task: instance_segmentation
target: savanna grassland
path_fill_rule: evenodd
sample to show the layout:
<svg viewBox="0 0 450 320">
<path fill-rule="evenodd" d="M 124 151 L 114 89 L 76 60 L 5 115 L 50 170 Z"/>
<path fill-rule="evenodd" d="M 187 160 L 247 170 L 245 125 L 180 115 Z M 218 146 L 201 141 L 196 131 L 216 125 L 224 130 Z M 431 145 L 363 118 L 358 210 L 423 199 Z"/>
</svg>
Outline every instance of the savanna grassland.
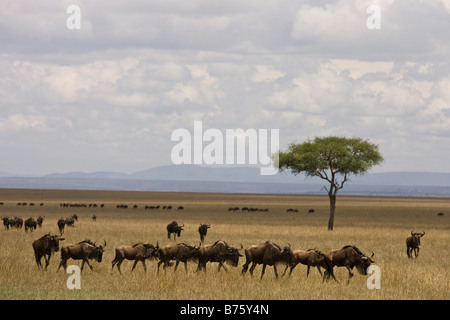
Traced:
<svg viewBox="0 0 450 320">
<path fill-rule="evenodd" d="M 450 295 L 450 198 L 407 198 L 338 196 L 334 231 L 327 231 L 329 205 L 327 196 L 177 193 L 0 189 L 0 216 L 18 216 L 24 218 L 45 216 L 42 228 L 32 231 L 0 229 L 0 299 L 248 299 L 448 299 Z M 229 272 L 217 271 L 217 264 L 207 264 L 207 272 L 195 272 L 197 265 L 192 262 L 188 264 L 188 275 L 182 266 L 175 272 L 170 268 L 156 276 L 156 260 L 147 260 L 147 273 L 139 263 L 131 274 L 132 261 L 122 263 L 122 275 L 115 269 L 111 272 L 115 246 L 140 242 L 164 245 L 175 241 L 167 239 L 166 225 L 173 220 L 186 226 L 177 241 L 197 246 L 199 242 L 198 226 L 201 222 L 211 224 L 205 242 L 208 244 L 220 239 L 235 247 L 263 244 L 268 239 L 282 246 L 290 244 L 293 250 L 314 248 L 324 251 L 350 244 L 356 246 L 369 256 L 373 251 L 375 263 L 381 270 L 381 290 L 369 290 L 366 285 L 367 277 L 356 273 L 347 286 L 348 273 L 345 268 L 334 269 L 339 283 L 332 281 L 323 283 L 317 270 L 313 269 L 306 279 L 306 266 L 298 265 L 290 277 L 275 278 L 272 267 L 267 267 L 264 278 L 260 280 L 261 266 L 256 267 L 253 278 L 248 273 L 242 277 L 241 272 L 245 257 L 241 257 L 238 268 L 227 266 Z M 62 270 L 56 272 L 60 259 L 59 251 L 53 255 L 47 272 L 38 270 L 33 256 L 32 241 L 46 233 L 58 234 L 57 221 L 60 217 L 66 218 L 76 213 L 79 218 L 74 228 L 66 227 L 62 244 L 76 243 L 88 238 L 101 244 L 106 239 L 107 246 L 101 263 L 92 261 L 93 272 L 86 266 L 81 274 L 81 290 L 68 290 L 66 284 L 69 275 Z M 425 231 L 419 257 L 415 259 L 407 259 L 405 241 L 412 229 L 418 232 Z M 104 204 L 104 208 L 61 208 L 60 203 Z M 270 212 L 229 212 L 228 207 L 245 207 L 268 208 Z M 145 205 L 173 205 L 173 210 L 144 210 Z M 17 206 L 18 202 L 33 202 L 35 206 Z M 117 204 L 127 204 L 129 209 L 116 209 Z M 300 213 L 285 213 L 288 208 L 298 209 Z M 80 261 L 69 260 L 68 264 L 82 265 Z M 93 213 L 98 217 L 96 223 L 91 220 Z M 310 208 L 316 209 L 314 214 L 307 213 Z M 177 206 L 184 206 L 184 210 L 178 211 Z M 444 216 L 438 217 L 437 212 L 444 212 Z M 285 268 L 279 265 L 280 275 Z"/>
</svg>

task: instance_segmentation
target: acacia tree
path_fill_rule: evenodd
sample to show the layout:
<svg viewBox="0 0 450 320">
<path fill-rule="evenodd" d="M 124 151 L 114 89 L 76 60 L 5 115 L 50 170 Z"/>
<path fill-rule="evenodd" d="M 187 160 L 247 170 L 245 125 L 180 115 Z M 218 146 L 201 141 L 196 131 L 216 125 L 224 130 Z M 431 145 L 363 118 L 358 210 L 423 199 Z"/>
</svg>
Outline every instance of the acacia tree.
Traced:
<svg viewBox="0 0 450 320">
<path fill-rule="evenodd" d="M 331 136 L 329 137 L 316 137 L 300 144 L 293 143 L 289 146 L 287 152 L 279 152 L 279 168 L 281 171 L 288 170 L 297 175 L 303 172 L 307 177 L 318 177 L 328 182 L 330 186 L 324 187 L 328 194 L 330 205 L 330 215 L 328 225 L 328 230 L 333 230 L 334 218 L 337 192 L 344 187 L 344 185 L 349 179 L 349 175 L 363 175 L 375 165 L 379 165 L 383 160 L 377 145 L 369 142 L 357 137 L 353 138 Z"/>
</svg>

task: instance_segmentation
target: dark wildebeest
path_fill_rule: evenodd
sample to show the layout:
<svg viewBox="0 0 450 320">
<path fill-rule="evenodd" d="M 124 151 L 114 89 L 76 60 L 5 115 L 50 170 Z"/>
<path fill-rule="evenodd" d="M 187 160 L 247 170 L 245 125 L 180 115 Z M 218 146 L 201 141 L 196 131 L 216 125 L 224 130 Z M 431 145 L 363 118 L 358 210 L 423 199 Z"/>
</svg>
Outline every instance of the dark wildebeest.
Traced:
<svg viewBox="0 0 450 320">
<path fill-rule="evenodd" d="M 406 239 L 407 253 L 408 258 L 412 258 L 412 254 L 414 250 L 415 259 L 416 258 L 417 258 L 419 254 L 420 246 L 420 238 L 424 236 L 426 232 L 420 233 L 413 233 L 413 231 L 411 231 L 411 236 L 410 236 Z"/>
<path fill-rule="evenodd" d="M 64 231 L 65 225 L 65 219 L 61 217 L 57 222 L 58 227 L 59 229 L 60 235 L 62 235 Z"/>
<path fill-rule="evenodd" d="M 6 217 L 3 217 L 2 219 L 4 226 L 6 230 L 9 230 L 10 222 L 10 218 Z"/>
<path fill-rule="evenodd" d="M 37 223 L 32 216 L 24 221 L 24 227 L 25 231 L 28 231 L 29 228 L 31 232 L 36 229 L 37 225 Z"/>
<path fill-rule="evenodd" d="M 238 251 L 243 249 L 242 244 L 240 250 L 230 246 L 224 241 L 219 240 L 214 243 L 215 244 L 200 246 L 197 252 L 198 264 L 197 272 L 202 269 L 206 272 L 206 262 L 219 262 L 218 272 L 222 266 L 226 272 L 227 270 L 223 262 L 230 263 L 233 267 L 238 267 L 239 257 L 243 256 Z"/>
<path fill-rule="evenodd" d="M 281 263 L 290 266 L 294 263 L 292 250 L 291 250 L 290 246 L 286 246 L 282 249 L 281 247 L 270 241 L 266 241 L 263 245 L 253 245 L 245 249 L 246 262 L 243 267 L 242 274 L 245 274 L 248 269 L 248 264 L 253 263 L 250 269 L 250 273 L 253 277 L 253 271 L 257 264 L 263 264 L 261 275 L 261 280 L 263 276 L 267 265 L 274 267 L 274 272 L 277 279 L 278 276 L 276 264 Z"/>
<path fill-rule="evenodd" d="M 321 276 L 323 276 L 322 272 L 320 268 L 324 268 L 326 272 L 329 272 L 334 279 L 333 268 L 331 262 L 326 256 L 326 255 L 318 250 L 314 249 L 309 249 L 307 250 L 297 250 L 293 251 L 294 264 L 290 268 L 289 276 L 290 276 L 294 268 L 300 263 L 307 266 L 307 278 L 309 275 L 310 267 L 317 267 L 318 270 Z M 288 268 L 287 264 L 283 275 L 284 276 Z"/>
<path fill-rule="evenodd" d="M 207 229 L 210 228 L 210 225 L 205 224 L 201 224 L 198 229 L 198 231 L 200 235 L 201 244 L 202 242 L 203 244 L 206 234 L 207 236 Z"/>
<path fill-rule="evenodd" d="M 157 255 L 156 253 L 160 246 L 157 243 L 156 247 L 150 244 L 137 243 L 131 246 L 129 245 L 124 245 L 118 246 L 115 250 L 115 257 L 112 263 L 112 271 L 115 264 L 120 273 L 121 273 L 120 267 L 125 259 L 130 260 L 135 260 L 131 271 L 133 271 L 139 261 L 141 261 L 144 269 L 146 272 L 146 268 L 145 259 L 155 257 L 155 259 Z"/>
<path fill-rule="evenodd" d="M 326 255 L 331 262 L 333 268 L 334 266 L 341 267 L 346 267 L 349 273 L 347 284 L 354 275 L 352 271 L 355 266 L 360 274 L 367 275 L 367 269 L 374 261 L 371 259 L 374 255 L 374 253 L 369 257 L 362 253 L 356 246 L 347 245 L 340 249 L 333 249 L 326 253 Z M 329 279 L 330 275 L 334 277 L 332 273 L 326 272 L 324 274 L 324 279 Z"/>
<path fill-rule="evenodd" d="M 40 238 L 35 240 L 32 245 L 34 250 L 37 266 L 46 270 L 49 264 L 51 256 L 53 252 L 57 252 L 59 249 L 59 241 L 62 241 L 66 238 L 62 238 L 56 235 L 51 236 L 49 233 Z M 44 257 L 46 263 L 45 268 L 42 267 L 41 260 L 42 257 Z"/>
<path fill-rule="evenodd" d="M 92 220 L 95 221 L 96 221 L 97 218 L 95 214 L 92 216 Z"/>
<path fill-rule="evenodd" d="M 39 216 L 36 221 L 37 225 L 41 228 L 42 226 L 42 222 L 43 224 L 44 218 L 41 216 Z"/>
<path fill-rule="evenodd" d="M 444 216 L 444 213 L 442 212 L 440 212 L 436 215 L 439 216 Z"/>
<path fill-rule="evenodd" d="M 18 228 L 18 229 L 22 228 L 23 224 L 23 219 L 19 217 L 13 217 L 9 219 L 9 225 L 12 227 Z"/>
<path fill-rule="evenodd" d="M 76 244 L 68 244 L 64 245 L 61 249 L 61 261 L 57 271 L 63 266 L 65 271 L 67 267 L 67 260 L 71 258 L 74 260 L 82 260 L 81 271 L 82 271 L 85 263 L 87 263 L 91 270 L 93 269 L 88 260 L 90 259 L 94 259 L 98 262 L 101 262 L 104 250 L 106 246 L 106 241 L 104 241 L 104 245 L 96 245 L 89 240 L 85 240 Z"/>
<path fill-rule="evenodd" d="M 181 226 L 180 227 L 176 221 L 172 221 L 169 225 L 168 223 L 167 227 L 166 227 L 168 235 L 168 238 L 169 240 L 172 233 L 174 234 L 174 239 L 175 241 L 177 234 L 179 238 L 181 235 L 181 231 L 185 229 L 181 228 L 184 227 L 184 224 Z"/>
<path fill-rule="evenodd" d="M 170 262 L 172 260 L 176 260 L 175 271 L 176 271 L 178 266 L 180 262 L 184 262 L 186 274 L 187 272 L 187 261 L 196 259 L 196 253 L 198 250 L 198 246 L 190 246 L 183 243 L 177 244 L 170 244 L 160 248 L 157 250 L 157 254 L 160 260 L 158 263 L 158 267 L 157 272 L 159 275 L 159 268 L 162 263 L 164 263 L 163 268 L 166 273 L 166 267 L 171 265 Z"/>
</svg>

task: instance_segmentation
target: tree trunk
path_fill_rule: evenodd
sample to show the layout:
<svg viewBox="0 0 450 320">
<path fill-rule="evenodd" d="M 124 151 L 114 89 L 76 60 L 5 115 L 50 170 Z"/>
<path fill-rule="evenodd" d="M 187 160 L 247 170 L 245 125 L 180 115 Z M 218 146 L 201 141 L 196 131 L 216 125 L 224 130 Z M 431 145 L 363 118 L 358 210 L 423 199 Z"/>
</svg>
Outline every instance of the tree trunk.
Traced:
<svg viewBox="0 0 450 320">
<path fill-rule="evenodd" d="M 328 225 L 328 230 L 332 231 L 333 230 L 334 220 L 334 216 L 336 205 L 336 194 L 329 194 L 330 204 L 330 215 Z"/>
</svg>

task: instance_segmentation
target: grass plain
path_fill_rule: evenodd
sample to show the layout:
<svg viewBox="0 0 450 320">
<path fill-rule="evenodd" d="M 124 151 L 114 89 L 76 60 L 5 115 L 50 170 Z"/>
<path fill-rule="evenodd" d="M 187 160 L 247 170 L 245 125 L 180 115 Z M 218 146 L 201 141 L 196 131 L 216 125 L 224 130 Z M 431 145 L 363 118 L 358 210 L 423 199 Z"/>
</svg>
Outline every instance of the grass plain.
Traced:
<svg viewBox="0 0 450 320">
<path fill-rule="evenodd" d="M 140 192 L 0 189 L 0 216 L 45 217 L 43 226 L 32 232 L 0 229 L 0 299 L 169 299 L 232 300 L 341 299 L 390 299 L 394 300 L 449 299 L 450 287 L 449 271 L 450 267 L 450 198 L 411 198 L 338 196 L 334 230 L 327 231 L 329 208 L 327 196 L 236 194 Z M 187 275 L 182 265 L 175 273 L 173 267 L 156 275 L 156 260 L 147 260 L 147 273 L 139 263 L 131 274 L 132 261 L 122 263 L 122 275 L 115 269 L 110 271 L 115 246 L 140 242 L 164 245 L 175 241 L 167 239 L 166 225 L 173 220 L 186 226 L 177 241 L 193 245 L 199 244 L 198 225 L 205 222 L 211 225 L 204 243 L 208 244 L 220 239 L 236 247 L 263 243 L 268 239 L 282 246 L 289 243 L 293 250 L 315 248 L 325 252 L 348 244 L 355 245 L 368 255 L 374 252 L 375 265 L 381 269 L 381 289 L 368 290 L 367 277 L 356 273 L 347 285 L 348 273 L 345 268 L 334 269 L 339 283 L 332 281 L 323 283 L 318 272 L 314 268 L 306 279 L 306 266 L 298 265 L 290 277 L 275 278 L 272 267 L 267 267 L 264 278 L 260 280 L 261 265 L 257 267 L 253 277 L 248 273 L 242 277 L 241 270 L 246 257 L 241 257 L 238 268 L 227 266 L 229 272 L 217 272 L 217 264 L 208 264 L 206 272 L 196 272 L 196 263 L 189 263 Z M 35 263 L 32 242 L 46 233 L 58 234 L 57 221 L 60 217 L 68 217 L 76 213 L 79 218 L 74 228 L 66 227 L 63 243 L 76 243 L 88 238 L 101 244 L 106 239 L 107 247 L 101 263 L 92 262 L 93 271 L 86 267 L 81 274 L 81 289 L 69 290 L 66 285 L 69 276 L 62 269 L 56 272 L 60 259 L 59 251 L 53 255 L 47 271 L 39 271 Z M 405 240 L 412 230 L 425 231 L 419 257 L 415 259 L 407 259 Z M 60 203 L 104 204 L 104 208 L 61 208 Z M 228 207 L 248 207 L 267 208 L 270 212 L 229 212 Z M 145 205 L 172 205 L 172 210 L 144 210 Z M 129 209 L 116 209 L 117 204 L 127 204 Z M 285 213 L 288 208 L 298 209 L 300 213 Z M 80 261 L 69 260 L 68 264 L 81 265 Z M 96 223 L 91 220 L 93 213 L 98 217 Z M 314 214 L 307 213 L 310 208 L 316 209 Z M 178 211 L 177 206 L 184 206 L 184 210 Z M 444 212 L 444 216 L 438 217 L 437 212 Z M 27 207 L 18 204 L 27 201 Z M 278 267 L 280 275 L 284 267 Z"/>
</svg>

